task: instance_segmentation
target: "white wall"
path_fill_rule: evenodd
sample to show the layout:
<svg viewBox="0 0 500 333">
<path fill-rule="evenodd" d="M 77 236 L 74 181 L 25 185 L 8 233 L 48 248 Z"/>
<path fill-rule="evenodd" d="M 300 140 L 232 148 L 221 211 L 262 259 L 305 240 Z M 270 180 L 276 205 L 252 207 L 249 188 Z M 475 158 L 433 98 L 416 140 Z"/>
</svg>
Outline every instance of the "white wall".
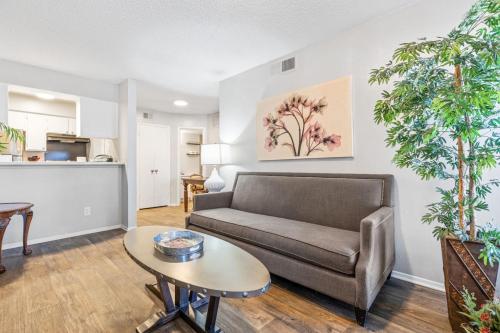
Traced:
<svg viewBox="0 0 500 333">
<path fill-rule="evenodd" d="M 201 128 L 205 129 L 204 137 L 208 136 L 207 125 L 207 115 L 186 115 L 175 113 L 169 113 L 158 111 L 139 109 L 137 115 L 137 121 L 139 122 L 152 123 L 164 125 L 169 125 L 171 136 L 170 140 L 171 146 L 171 163 L 170 167 L 171 173 L 170 185 L 171 183 L 170 196 L 172 205 L 180 205 L 179 187 L 178 178 L 179 180 L 180 169 L 178 156 L 179 152 L 179 128 Z M 143 119 L 143 113 L 145 112 L 153 115 L 152 119 Z"/>
<path fill-rule="evenodd" d="M 76 102 L 57 100 L 42 100 L 33 96 L 10 92 L 8 99 L 8 109 L 12 111 L 20 111 L 34 113 L 72 118 L 76 118 Z"/>
<path fill-rule="evenodd" d="M 109 101 L 118 102 L 118 86 L 115 84 L 89 79 L 73 75 L 51 70 L 15 62 L 0 59 L 0 82 L 16 85 L 69 94 L 94 98 Z"/>
<path fill-rule="evenodd" d="M 397 254 L 396 271 L 442 283 L 442 267 L 439 244 L 431 235 L 431 227 L 420 223 L 420 218 L 426 211 L 426 205 L 438 198 L 434 190 L 436 182 L 423 182 L 410 170 L 397 169 L 391 162 L 394 151 L 385 147 L 385 129 L 373 122 L 373 109 L 375 101 L 380 97 L 381 87 L 369 86 L 367 82 L 370 70 L 386 63 L 399 43 L 414 40 L 422 36 L 432 37 L 445 34 L 458 22 L 473 2 L 472 0 L 460 0 L 454 1 L 438 0 L 434 1 L 422 1 L 415 5 L 365 23 L 338 35 L 327 41 L 306 48 L 292 54 L 297 56 L 297 69 L 290 73 L 271 76 L 271 64 L 263 65 L 221 82 L 220 87 L 220 128 L 222 141 L 232 144 L 232 154 L 235 165 L 222 168 L 221 173 L 231 188 L 236 170 L 255 170 L 317 172 L 393 173 L 396 178 L 396 240 Z M 346 75 L 353 75 L 354 158 L 258 162 L 256 158 L 255 140 L 256 122 L 255 115 L 257 102 L 264 98 L 338 78 Z M 500 190 L 491 199 L 491 216 L 500 218 L 500 206 L 492 204 L 500 202 Z M 495 176 L 500 177 L 498 168 Z"/>
<path fill-rule="evenodd" d="M 219 112 L 218 112 L 207 115 L 207 127 L 208 125 L 207 134 L 207 138 L 206 143 L 218 143 L 220 142 L 219 119 L 220 115 Z"/>
<path fill-rule="evenodd" d="M 80 97 L 77 109 L 76 117 L 77 121 L 77 133 L 79 136 L 99 138 L 116 139 L 118 136 L 118 128 L 119 108 L 117 102 L 104 101 L 92 98 L 84 97 Z"/>
<path fill-rule="evenodd" d="M 30 202 L 34 204 L 33 210 L 34 214 L 29 234 L 30 241 L 93 230 L 101 230 L 119 227 L 122 223 L 122 165 L 89 166 L 85 165 L 62 166 L 52 165 L 41 165 L 13 166 L 1 165 L 0 170 L 0 184 L 2 184 L 0 192 L 0 202 Z M 23 219 L 19 216 L 15 216 L 10 223 L 3 240 L 4 248 L 8 248 L 18 244 L 22 241 Z M 84 216 L 83 211 L 86 206 L 91 207 L 92 212 L 91 216 Z"/>
<path fill-rule="evenodd" d="M 0 83 L 0 122 L 7 123 L 8 119 L 8 85 L 3 83 Z"/>
</svg>

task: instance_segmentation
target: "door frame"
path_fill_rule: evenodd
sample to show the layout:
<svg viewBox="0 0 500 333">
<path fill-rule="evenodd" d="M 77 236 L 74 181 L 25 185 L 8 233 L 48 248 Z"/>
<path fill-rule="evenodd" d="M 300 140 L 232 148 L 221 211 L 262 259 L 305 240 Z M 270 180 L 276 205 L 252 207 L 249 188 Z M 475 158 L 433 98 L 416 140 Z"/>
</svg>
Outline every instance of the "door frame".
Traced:
<svg viewBox="0 0 500 333">
<path fill-rule="evenodd" d="M 170 158 L 172 158 L 172 137 L 171 126 L 167 125 L 150 122 L 138 122 L 137 139 L 137 157 L 136 170 L 138 171 L 136 175 L 137 189 L 136 197 L 137 207 L 137 212 L 142 208 L 139 208 L 140 204 L 140 190 L 141 192 L 140 183 L 140 177 L 139 173 L 140 167 L 140 127 L 144 126 L 161 128 L 169 130 L 169 137 L 170 145 L 168 146 Z M 172 206 L 171 186 L 172 186 L 170 182 L 170 189 L 168 206 Z M 169 177 L 172 181 L 171 173 L 171 169 Z M 170 169 L 172 167 L 170 162 Z"/>
<path fill-rule="evenodd" d="M 181 197 L 180 193 L 181 189 L 180 160 L 181 160 L 180 156 L 180 152 L 181 132 L 183 130 L 202 130 L 202 144 L 206 144 L 207 134 L 207 127 L 201 126 L 179 126 L 177 130 L 177 158 L 176 175 L 175 180 L 176 178 L 176 205 L 179 206 L 181 205 Z M 204 175 L 206 171 L 205 167 L 202 164 L 202 175 Z"/>
</svg>

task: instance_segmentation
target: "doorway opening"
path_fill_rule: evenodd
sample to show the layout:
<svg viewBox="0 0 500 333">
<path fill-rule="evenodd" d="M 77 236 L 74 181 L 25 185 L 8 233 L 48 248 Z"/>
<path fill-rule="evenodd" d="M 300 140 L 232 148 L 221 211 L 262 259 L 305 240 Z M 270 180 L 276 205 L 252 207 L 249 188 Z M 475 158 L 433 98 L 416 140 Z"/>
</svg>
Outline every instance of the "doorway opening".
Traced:
<svg viewBox="0 0 500 333">
<path fill-rule="evenodd" d="M 205 173 L 204 167 L 201 163 L 201 158 L 200 154 L 201 150 L 201 146 L 205 141 L 205 129 L 196 127 L 186 127 L 184 128 L 179 128 L 178 139 L 178 164 L 179 176 L 178 181 L 179 197 L 185 211 L 192 203 L 194 194 L 204 192 L 203 181 Z M 199 181 L 194 181 L 186 182 L 186 178 Z"/>
</svg>

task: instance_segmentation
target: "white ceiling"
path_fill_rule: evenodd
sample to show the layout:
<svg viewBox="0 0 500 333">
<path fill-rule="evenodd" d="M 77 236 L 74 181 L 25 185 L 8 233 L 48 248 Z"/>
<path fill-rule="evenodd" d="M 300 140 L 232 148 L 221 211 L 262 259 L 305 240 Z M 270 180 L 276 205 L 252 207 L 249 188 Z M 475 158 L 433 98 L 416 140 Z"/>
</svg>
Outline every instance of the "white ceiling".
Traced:
<svg viewBox="0 0 500 333">
<path fill-rule="evenodd" d="M 137 102 L 139 107 L 145 109 L 169 112 L 174 113 L 201 114 L 206 114 L 213 113 L 218 111 L 218 99 L 215 97 L 198 95 L 166 89 L 157 85 L 142 81 L 138 81 L 137 88 L 137 94 L 138 98 Z M 189 105 L 185 107 L 177 107 L 173 105 L 174 100 L 188 100 Z"/>
<path fill-rule="evenodd" d="M 164 106 L 177 91 L 186 94 L 213 97 L 196 100 L 196 108 L 185 110 L 194 113 L 208 113 L 217 107 L 216 99 L 219 81 L 328 37 L 335 33 L 365 21 L 369 18 L 417 1 L 411 0 L 179 0 L 0 0 L 0 58 L 34 65 L 96 79 L 117 83 L 126 78 L 134 78 L 151 84 L 144 84 L 140 91 L 151 97 L 139 96 L 141 106 L 171 111 L 171 105 Z M 167 98 L 162 98 L 161 89 L 170 91 Z M 207 102 L 206 106 L 199 106 L 203 99 Z M 148 87 L 154 87 L 153 91 L 148 91 Z"/>
</svg>

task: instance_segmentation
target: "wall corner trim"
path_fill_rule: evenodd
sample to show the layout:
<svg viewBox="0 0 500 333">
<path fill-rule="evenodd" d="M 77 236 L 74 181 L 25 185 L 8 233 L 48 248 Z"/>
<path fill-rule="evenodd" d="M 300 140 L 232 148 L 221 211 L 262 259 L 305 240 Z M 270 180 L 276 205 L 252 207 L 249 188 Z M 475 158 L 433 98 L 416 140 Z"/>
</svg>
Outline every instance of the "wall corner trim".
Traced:
<svg viewBox="0 0 500 333">
<path fill-rule="evenodd" d="M 118 228 L 120 228 L 125 231 L 126 231 L 126 232 L 134 229 L 137 228 L 136 226 L 130 227 L 124 225 L 120 225 L 120 227 Z"/>
</svg>

